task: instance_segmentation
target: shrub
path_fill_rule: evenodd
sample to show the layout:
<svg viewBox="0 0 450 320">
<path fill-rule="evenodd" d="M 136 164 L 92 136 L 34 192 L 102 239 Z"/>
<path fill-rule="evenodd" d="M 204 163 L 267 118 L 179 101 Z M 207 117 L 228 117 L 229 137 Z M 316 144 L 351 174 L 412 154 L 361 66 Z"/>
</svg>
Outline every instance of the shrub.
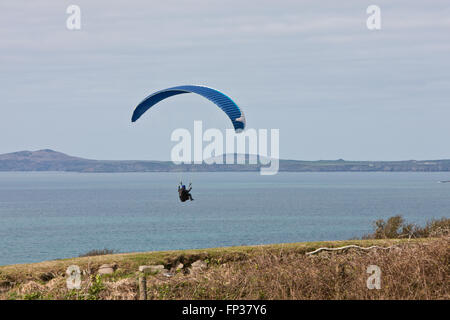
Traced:
<svg viewBox="0 0 450 320">
<path fill-rule="evenodd" d="M 87 300 L 98 300 L 100 292 L 102 292 L 105 288 L 100 275 L 96 275 L 98 276 L 95 276 L 94 280 L 90 287 L 89 286 Z"/>
<path fill-rule="evenodd" d="M 104 248 L 106 249 L 95 249 L 83 254 L 79 255 L 79 257 L 97 256 L 101 255 L 105 255 L 118 253 L 118 251 L 110 249 Z"/>
<path fill-rule="evenodd" d="M 363 236 L 363 239 L 383 239 L 406 238 L 415 238 L 438 237 L 448 235 L 450 232 L 450 219 L 444 218 L 430 221 L 423 227 L 418 226 L 410 223 L 406 223 L 404 219 L 401 215 L 399 215 L 388 218 L 387 221 L 381 219 L 374 221 L 374 233 Z"/>
</svg>

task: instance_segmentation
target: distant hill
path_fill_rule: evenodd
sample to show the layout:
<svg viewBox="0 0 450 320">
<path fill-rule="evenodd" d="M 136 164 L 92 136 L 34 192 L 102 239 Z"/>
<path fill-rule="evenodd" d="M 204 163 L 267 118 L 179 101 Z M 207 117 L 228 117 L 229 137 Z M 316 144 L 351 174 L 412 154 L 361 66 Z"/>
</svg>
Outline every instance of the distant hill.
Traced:
<svg viewBox="0 0 450 320">
<path fill-rule="evenodd" d="M 0 171 L 57 171 L 80 172 L 174 172 L 193 171 L 206 172 L 229 171 L 260 171 L 261 164 L 248 164 L 248 159 L 255 156 L 241 155 L 235 155 L 236 159 L 245 157 L 247 164 L 236 164 L 232 165 L 220 164 L 209 165 L 205 164 L 188 164 L 176 165 L 170 161 L 137 161 L 130 160 L 118 161 L 85 159 L 68 155 L 48 149 L 35 151 L 23 151 L 5 154 L 0 154 Z M 301 172 L 364 171 L 415 171 L 419 172 L 450 171 L 450 160 L 428 160 L 418 161 L 414 160 L 402 161 L 347 161 L 341 159 L 337 160 L 304 161 L 298 160 L 280 160 L 280 171 Z"/>
</svg>

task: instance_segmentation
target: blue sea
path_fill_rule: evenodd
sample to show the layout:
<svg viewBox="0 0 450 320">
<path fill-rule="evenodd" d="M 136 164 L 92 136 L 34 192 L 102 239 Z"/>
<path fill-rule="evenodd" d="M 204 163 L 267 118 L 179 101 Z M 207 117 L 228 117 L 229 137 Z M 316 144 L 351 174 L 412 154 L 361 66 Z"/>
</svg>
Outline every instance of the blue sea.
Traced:
<svg viewBox="0 0 450 320">
<path fill-rule="evenodd" d="M 401 214 L 410 222 L 422 224 L 433 218 L 450 217 L 450 184 L 436 183 L 441 180 L 449 180 L 450 173 L 280 173 L 274 176 L 261 176 L 258 172 L 236 173 L 85 173 L 35 172 L 0 172 L 0 265 L 35 262 L 53 259 L 75 257 L 94 249 L 108 248 L 123 252 L 129 252 L 297 242 L 303 241 L 348 239 L 358 237 L 372 231 L 373 220 Z M 181 178 L 186 184 L 192 180 L 194 201 L 182 203 L 178 200 L 177 185 Z"/>
</svg>

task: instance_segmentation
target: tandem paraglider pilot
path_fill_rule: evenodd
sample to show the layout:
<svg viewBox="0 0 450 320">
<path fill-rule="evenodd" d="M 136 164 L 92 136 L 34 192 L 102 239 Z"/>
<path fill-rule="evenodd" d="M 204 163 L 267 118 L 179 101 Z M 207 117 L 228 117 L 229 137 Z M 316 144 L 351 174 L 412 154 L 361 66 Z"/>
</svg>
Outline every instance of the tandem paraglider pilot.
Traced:
<svg viewBox="0 0 450 320">
<path fill-rule="evenodd" d="M 183 182 L 180 182 L 179 186 L 178 184 L 178 191 L 181 202 L 184 202 L 188 200 L 193 201 L 192 194 L 191 196 L 190 192 L 192 189 L 192 183 L 189 184 L 189 189 L 186 189 L 186 186 L 181 183 Z"/>
</svg>

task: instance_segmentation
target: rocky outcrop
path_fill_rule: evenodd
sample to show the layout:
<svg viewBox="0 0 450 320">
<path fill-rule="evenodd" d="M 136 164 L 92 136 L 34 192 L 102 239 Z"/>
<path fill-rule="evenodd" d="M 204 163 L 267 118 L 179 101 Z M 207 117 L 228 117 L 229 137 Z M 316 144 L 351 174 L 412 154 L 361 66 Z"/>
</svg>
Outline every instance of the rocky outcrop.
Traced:
<svg viewBox="0 0 450 320">
<path fill-rule="evenodd" d="M 113 274 L 116 269 L 117 269 L 117 265 L 115 264 L 104 264 L 100 266 L 98 272 L 99 275 L 109 274 Z"/>
<path fill-rule="evenodd" d="M 169 273 L 169 270 L 165 269 L 164 265 L 141 265 L 143 266 L 139 266 L 139 271 L 144 273 L 145 274 L 157 274 L 161 273 L 164 274 Z"/>
<path fill-rule="evenodd" d="M 189 269 L 189 273 L 194 273 L 192 274 L 198 273 L 204 271 L 208 267 L 206 262 L 205 262 L 201 260 L 198 260 L 192 263 L 190 268 Z"/>
</svg>

